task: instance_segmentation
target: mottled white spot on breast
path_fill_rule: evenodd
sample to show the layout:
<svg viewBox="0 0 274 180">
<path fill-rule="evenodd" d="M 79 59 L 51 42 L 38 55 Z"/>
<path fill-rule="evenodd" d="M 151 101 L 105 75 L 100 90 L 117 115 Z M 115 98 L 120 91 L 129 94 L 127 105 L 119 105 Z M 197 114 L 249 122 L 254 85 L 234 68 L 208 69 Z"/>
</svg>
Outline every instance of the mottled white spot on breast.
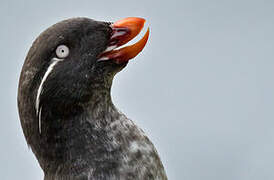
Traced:
<svg viewBox="0 0 274 180">
<path fill-rule="evenodd" d="M 145 143 L 142 141 L 133 141 L 132 143 L 131 141 L 130 147 L 131 148 L 129 148 L 132 153 L 134 153 L 138 151 L 139 151 L 143 154 L 147 154 L 153 151 L 153 146 L 151 144 Z"/>
<path fill-rule="evenodd" d="M 140 148 L 139 144 L 135 141 L 131 143 L 130 146 L 130 151 L 133 152 L 137 152 Z"/>
</svg>

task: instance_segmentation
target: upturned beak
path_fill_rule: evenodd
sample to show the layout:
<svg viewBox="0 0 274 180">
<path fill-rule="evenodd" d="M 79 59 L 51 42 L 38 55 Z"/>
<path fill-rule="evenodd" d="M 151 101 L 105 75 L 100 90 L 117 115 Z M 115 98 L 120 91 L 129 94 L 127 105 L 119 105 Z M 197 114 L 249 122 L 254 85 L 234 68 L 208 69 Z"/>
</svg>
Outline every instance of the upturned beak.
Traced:
<svg viewBox="0 0 274 180">
<path fill-rule="evenodd" d="M 112 60 L 118 64 L 127 62 L 128 61 L 136 56 L 142 51 L 146 44 L 149 36 L 149 28 L 147 31 L 141 40 L 140 40 L 134 44 L 122 48 L 118 48 L 121 46 L 127 43 L 138 35 L 142 29 L 144 25 L 146 19 L 134 17 L 129 17 L 118 21 L 111 25 L 112 30 L 112 35 L 109 42 L 107 49 L 99 56 L 99 61 L 108 60 Z"/>
</svg>

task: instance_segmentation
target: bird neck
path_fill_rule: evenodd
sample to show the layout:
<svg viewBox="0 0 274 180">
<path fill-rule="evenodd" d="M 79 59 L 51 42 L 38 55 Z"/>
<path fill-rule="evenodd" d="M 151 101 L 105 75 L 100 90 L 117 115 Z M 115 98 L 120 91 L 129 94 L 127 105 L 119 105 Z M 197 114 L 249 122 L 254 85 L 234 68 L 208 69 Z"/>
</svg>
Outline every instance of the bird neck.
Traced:
<svg viewBox="0 0 274 180">
<path fill-rule="evenodd" d="M 115 158 L 119 154 L 119 150 L 116 148 L 114 143 L 109 135 L 110 131 L 110 123 L 121 118 L 121 114 L 116 109 L 111 100 L 110 93 L 109 91 L 96 91 L 97 93 L 92 95 L 91 101 L 81 105 L 81 113 L 77 113 L 73 116 L 68 116 L 65 118 L 46 120 L 53 122 L 48 129 L 42 136 L 41 146 L 38 158 L 46 176 L 59 176 L 66 179 L 63 175 L 79 174 L 93 170 L 107 162 L 111 164 L 106 166 L 112 166 L 116 163 Z"/>
</svg>

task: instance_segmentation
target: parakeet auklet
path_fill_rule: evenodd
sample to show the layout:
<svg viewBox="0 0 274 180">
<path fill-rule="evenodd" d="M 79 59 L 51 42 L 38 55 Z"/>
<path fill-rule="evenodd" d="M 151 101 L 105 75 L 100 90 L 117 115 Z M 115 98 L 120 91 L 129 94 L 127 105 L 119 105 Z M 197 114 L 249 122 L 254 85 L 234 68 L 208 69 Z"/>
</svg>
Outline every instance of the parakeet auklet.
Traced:
<svg viewBox="0 0 274 180">
<path fill-rule="evenodd" d="M 86 18 L 74 18 L 62 21 L 45 30 L 34 42 L 27 55 L 21 73 L 18 92 L 18 106 L 21 123 L 26 140 L 37 158 L 45 174 L 44 180 L 155 180 L 167 180 L 166 174 L 160 159 L 154 146 L 141 129 L 136 126 L 132 121 L 116 109 L 112 102 L 110 91 L 114 75 L 125 67 L 130 59 L 134 58 L 144 47 L 148 39 L 149 29 L 142 39 L 136 43 L 127 47 L 119 48 L 138 35 L 145 22 L 144 18 L 124 18 L 114 23 L 101 22 Z"/>
</svg>

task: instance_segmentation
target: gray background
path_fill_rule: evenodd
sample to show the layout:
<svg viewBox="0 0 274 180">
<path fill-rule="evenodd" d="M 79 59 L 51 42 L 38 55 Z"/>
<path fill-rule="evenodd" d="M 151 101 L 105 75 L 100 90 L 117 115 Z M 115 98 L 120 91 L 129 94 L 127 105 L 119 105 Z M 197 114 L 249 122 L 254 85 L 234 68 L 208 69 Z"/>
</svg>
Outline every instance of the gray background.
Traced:
<svg viewBox="0 0 274 180">
<path fill-rule="evenodd" d="M 33 40 L 44 30 L 49 26 L 61 20 L 71 17 L 84 16 L 100 20 L 113 21 L 130 16 L 140 16 L 146 18 L 151 29 L 151 37 L 144 51 L 135 59 L 130 62 L 127 68 L 116 76 L 112 91 L 114 103 L 126 114 L 145 130 L 157 148 L 160 154 L 170 180 L 260 180 L 274 180 L 274 110 L 274 88 L 273 84 L 274 68 L 274 34 L 274 0 L 268 0 L 231 0 L 227 1 L 215 0 L 180 0 L 159 1 L 155 0 L 121 1 L 117 0 L 111 1 L 102 0 L 76 1 L 61 0 L 57 1 L 37 1 L 33 0 L 25 1 L 0 1 L 0 61 L 0 80 L 1 84 L 0 103 L 1 122 L 0 127 L 0 180 L 22 179 L 29 180 L 42 180 L 43 174 L 35 158 L 25 142 L 18 118 L 16 100 L 19 74 L 26 54 Z"/>
</svg>

